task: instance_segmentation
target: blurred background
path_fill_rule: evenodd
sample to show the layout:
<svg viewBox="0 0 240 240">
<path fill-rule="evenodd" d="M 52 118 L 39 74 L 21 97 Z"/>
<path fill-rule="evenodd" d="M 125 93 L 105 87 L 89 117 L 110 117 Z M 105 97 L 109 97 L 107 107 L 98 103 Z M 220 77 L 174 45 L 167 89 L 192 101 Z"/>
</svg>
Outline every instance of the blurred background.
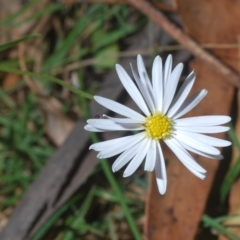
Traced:
<svg viewBox="0 0 240 240">
<path fill-rule="evenodd" d="M 240 240 L 240 165 L 238 137 L 240 133 L 238 110 L 240 78 L 238 74 L 239 68 L 239 35 L 240 1 L 217 0 L 205 1 L 175 0 L 156 1 L 134 0 L 28 0 L 14 1 L 0 0 L 0 240 L 19 240 L 27 239 L 40 240 L 72 240 L 76 239 L 93 240 L 103 239 L 120 240 L 143 239 L 149 240 L 198 239 Z M 197 160 L 207 171 L 207 179 L 203 181 L 198 179 L 182 167 L 181 163 L 166 149 L 164 153 L 166 159 L 168 179 L 168 187 L 166 195 L 160 196 L 155 184 L 155 175 L 145 172 L 141 166 L 135 174 L 127 178 L 122 177 L 123 170 L 113 174 L 111 168 L 114 159 L 102 160 L 96 159 L 96 153 L 88 150 L 92 142 L 110 139 L 127 134 L 122 132 L 98 134 L 90 134 L 83 129 L 87 118 L 93 118 L 97 115 L 107 113 L 105 109 L 94 102 L 91 96 L 98 95 L 117 100 L 137 110 L 119 82 L 114 65 L 119 62 L 130 74 L 130 63 L 136 66 L 136 54 L 142 54 L 150 76 L 152 61 L 157 54 L 165 60 L 169 53 L 173 54 L 174 66 L 179 62 L 185 63 L 181 81 L 194 69 L 197 75 L 197 79 L 193 92 L 205 88 L 209 91 L 208 96 L 191 115 L 229 115 L 233 118 L 228 135 L 218 134 L 222 138 L 228 138 L 233 142 L 233 146 L 223 150 L 224 159 L 220 162 L 198 156 Z M 205 53 L 209 56 L 214 56 L 227 70 L 228 75 L 218 68 L 214 61 L 204 61 Z M 171 30 L 172 23 L 183 35 L 176 39 L 176 29 Z M 189 39 L 197 42 L 195 48 L 190 46 Z M 166 17 L 162 22 L 154 12 Z M 198 48 L 205 51 L 198 53 Z"/>
</svg>

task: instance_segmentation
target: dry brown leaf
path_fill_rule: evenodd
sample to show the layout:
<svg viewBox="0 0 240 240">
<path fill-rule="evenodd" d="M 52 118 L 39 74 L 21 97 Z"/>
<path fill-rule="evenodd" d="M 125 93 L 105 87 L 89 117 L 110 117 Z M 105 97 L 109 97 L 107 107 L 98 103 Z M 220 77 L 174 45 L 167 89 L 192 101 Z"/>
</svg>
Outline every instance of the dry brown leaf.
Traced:
<svg viewBox="0 0 240 240">
<path fill-rule="evenodd" d="M 3 90 L 4 88 L 4 90 L 12 87 L 16 85 L 20 79 L 20 76 L 12 73 L 8 73 L 4 79 L 3 80 L 2 85 L 1 83 Z"/>
<path fill-rule="evenodd" d="M 56 146 L 60 146 L 65 140 L 73 128 L 74 124 L 74 121 L 73 121 L 61 112 L 62 107 L 58 100 L 52 97 L 44 98 L 37 97 L 40 108 L 42 111 L 43 118 L 44 120 L 44 124 L 47 134 L 54 143 Z"/>
<path fill-rule="evenodd" d="M 179 239 L 186 240 L 192 240 L 196 234 L 200 219 L 203 213 L 208 196 L 218 165 L 218 161 L 204 158 L 196 155 L 192 155 L 207 171 L 207 176 L 205 181 L 200 180 L 185 169 L 180 162 L 170 150 L 164 148 L 164 154 L 167 162 L 168 184 L 167 195 L 161 196 L 158 192 L 154 175 L 151 176 L 148 198 L 147 213 L 147 221 L 145 231 L 145 236 L 147 240 L 154 240 L 158 239 L 165 240 Z M 189 34 L 200 43 L 236 43 L 239 30 L 238 22 L 235 20 L 240 18 L 240 13 L 238 10 L 240 6 L 240 1 L 230 2 L 226 0 L 222 1 L 214 0 L 210 1 L 195 1 L 193 5 L 191 0 L 179 0 L 178 5 L 179 11 L 186 29 Z M 229 114 L 233 97 L 233 87 L 228 84 L 221 76 L 210 69 L 210 67 L 203 62 L 196 60 L 192 67 L 196 73 L 197 79 L 193 91 L 195 92 L 204 88 L 208 90 L 208 95 L 197 108 L 193 110 L 189 116 Z M 233 68 L 238 69 L 237 56 L 236 50 L 219 50 L 213 50 L 216 55 Z M 218 134 L 217 137 L 223 138 L 225 134 Z"/>
<path fill-rule="evenodd" d="M 151 186 L 149 192 L 147 208 L 147 212 L 146 239 L 152 240 L 159 239 L 167 240 L 178 239 L 189 240 L 194 238 L 199 222 L 201 216 L 203 212 L 205 205 L 214 177 L 214 175 L 218 166 L 218 161 L 201 157 L 197 155 L 193 155 L 196 160 L 207 170 L 207 175 L 206 180 L 202 181 L 188 171 L 173 154 L 171 151 L 164 147 L 164 155 L 167 163 L 168 186 L 166 195 L 162 196 L 158 192 L 156 184 L 155 175 L 151 176 Z M 194 91 L 204 88 L 204 87 L 209 90 L 209 94 L 197 108 L 191 112 L 191 116 L 215 114 L 228 114 L 229 112 L 233 94 L 232 87 L 230 86 L 212 71 L 203 63 L 196 61 L 194 64 L 194 68 L 198 77 L 197 81 L 194 87 Z M 222 102 L 220 109 L 216 107 L 220 102 Z M 219 134 L 218 137 L 224 137 L 224 134 Z M 225 100 L 222 103 L 223 96 Z"/>
</svg>

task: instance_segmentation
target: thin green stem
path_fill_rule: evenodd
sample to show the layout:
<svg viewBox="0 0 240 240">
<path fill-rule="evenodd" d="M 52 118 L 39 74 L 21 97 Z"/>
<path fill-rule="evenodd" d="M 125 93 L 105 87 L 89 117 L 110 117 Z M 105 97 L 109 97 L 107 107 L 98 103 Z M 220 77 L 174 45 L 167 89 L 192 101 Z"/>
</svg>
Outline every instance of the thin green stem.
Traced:
<svg viewBox="0 0 240 240">
<path fill-rule="evenodd" d="M 106 159 L 102 159 L 100 163 L 105 175 L 108 180 L 110 184 L 114 190 L 125 214 L 126 219 L 134 236 L 134 239 L 139 240 L 143 239 L 142 238 L 140 233 L 136 225 L 133 217 L 129 209 L 124 197 L 116 180 L 112 172 Z M 90 135 L 93 143 L 99 142 L 96 134 L 94 133 Z"/>
<path fill-rule="evenodd" d="M 131 230 L 135 240 L 141 240 L 142 238 L 138 228 L 137 227 L 135 223 L 135 221 L 129 209 L 123 194 L 112 172 L 106 159 L 102 159 L 100 163 L 104 173 L 108 181 L 116 194 L 120 204 L 125 214 L 125 216 Z M 82 98 L 80 99 L 82 108 L 84 113 L 84 116 L 86 119 L 89 118 L 89 109 L 87 106 L 86 99 Z M 92 133 L 90 134 L 92 142 L 95 143 L 99 142 L 99 140 L 96 134 Z M 80 85 L 83 85 L 82 81 Z"/>
<path fill-rule="evenodd" d="M 55 77 L 50 76 L 46 74 L 30 72 L 28 71 L 22 71 L 17 69 L 11 68 L 7 66 L 3 65 L 0 65 L 0 71 L 8 72 L 22 75 L 26 75 L 37 78 L 44 79 L 54 82 L 64 87 L 65 87 L 74 93 L 75 93 L 81 96 L 82 97 L 89 99 L 93 99 L 93 96 L 90 94 L 76 88 L 59 79 Z"/>
<path fill-rule="evenodd" d="M 239 240 L 239 237 L 237 236 L 233 233 L 223 226 L 217 221 L 206 215 L 203 215 L 202 218 L 202 220 L 206 226 L 211 227 L 226 235 L 229 239 L 234 240 Z"/>
</svg>

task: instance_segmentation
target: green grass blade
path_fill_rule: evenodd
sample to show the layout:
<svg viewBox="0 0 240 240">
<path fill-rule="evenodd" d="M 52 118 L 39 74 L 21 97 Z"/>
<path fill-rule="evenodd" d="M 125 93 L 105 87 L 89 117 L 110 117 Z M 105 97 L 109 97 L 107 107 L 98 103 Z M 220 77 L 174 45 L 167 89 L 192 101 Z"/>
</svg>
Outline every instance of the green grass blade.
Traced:
<svg viewBox="0 0 240 240">
<path fill-rule="evenodd" d="M 95 16 L 97 12 L 102 6 L 97 4 L 90 7 L 88 11 L 80 18 L 77 21 L 71 32 L 68 35 L 61 43 L 57 48 L 55 51 L 45 62 L 42 69 L 45 71 L 47 71 L 57 66 L 59 61 L 60 60 L 64 59 L 68 52 L 71 48 L 78 38 L 86 28 L 93 19 Z"/>
<path fill-rule="evenodd" d="M 99 37 L 97 34 L 96 36 L 93 40 L 94 45 L 93 46 L 93 50 L 95 51 L 103 47 L 109 46 L 110 45 L 115 44 L 115 42 L 129 34 L 137 29 L 139 27 L 136 25 L 130 25 L 123 28 L 121 28 L 113 31 L 107 34 L 105 33 L 104 35 L 104 32 L 100 38 Z"/>
<path fill-rule="evenodd" d="M 61 4 L 52 4 L 48 6 L 43 9 L 38 10 L 40 11 L 35 12 L 31 15 L 20 21 L 14 24 L 12 27 L 18 27 L 23 24 L 28 22 L 36 20 L 41 18 L 48 14 L 52 14 L 62 9 L 63 9 L 63 5 Z"/>
<path fill-rule="evenodd" d="M 27 2 L 29 3 L 24 4 L 22 8 L 19 9 L 19 10 L 12 14 L 0 23 L 0 25 L 9 25 L 15 20 L 19 17 L 23 15 L 22 14 L 32 7 L 40 1 L 38 0 L 35 0 L 31 1 Z"/>
<path fill-rule="evenodd" d="M 227 236 L 229 239 L 234 240 L 240 240 L 238 236 L 237 236 L 226 228 L 220 224 L 218 223 L 220 222 L 214 221 L 216 220 L 206 215 L 203 215 L 202 218 L 203 223 L 208 227 L 214 228 L 215 229 L 221 233 Z"/>
<path fill-rule="evenodd" d="M 2 66 L 12 67 L 16 68 L 14 67 L 19 67 L 19 60 L 13 59 L 15 60 L 9 60 L 1 61 L 0 64 Z M 34 62 L 33 59 L 26 58 L 25 61 L 26 64 L 32 64 Z"/>
<path fill-rule="evenodd" d="M 75 93 L 85 98 L 92 99 L 93 99 L 93 96 L 85 92 L 74 87 L 55 77 L 50 76 L 46 74 L 30 72 L 28 71 L 22 71 L 17 69 L 11 68 L 7 66 L 3 65 L 0 64 L 0 71 L 8 72 L 22 75 L 26 75 L 37 78 L 42 80 L 44 79 L 58 84 L 64 87 L 65 87 L 74 93 Z"/>
<path fill-rule="evenodd" d="M 224 202 L 230 190 L 232 185 L 240 173 L 240 156 L 239 156 L 236 161 L 228 171 L 221 186 L 220 193 L 220 198 L 222 202 Z M 231 140 L 234 146 L 236 146 L 240 154 L 240 145 L 239 140 L 238 140 L 233 127 L 231 123 L 230 125 L 229 123 L 230 129 L 228 133 Z"/>
<path fill-rule="evenodd" d="M 80 227 L 84 221 L 84 217 L 85 217 L 90 207 L 93 200 L 93 198 L 95 194 L 96 187 L 94 185 L 88 193 L 87 196 L 84 201 L 80 209 L 77 214 L 72 220 L 70 224 L 72 230 L 73 230 L 77 231 Z M 62 240 L 70 240 L 74 239 L 74 232 L 70 230 L 67 230 L 61 239 Z"/>
<path fill-rule="evenodd" d="M 227 220 L 231 218 L 239 217 L 240 215 L 240 214 L 231 214 L 233 215 L 229 215 L 215 218 L 214 220 L 219 223 L 220 223 Z"/>
<path fill-rule="evenodd" d="M 232 124 L 229 124 L 230 130 L 229 129 L 228 134 L 233 144 L 234 145 L 236 146 L 240 154 L 240 143 L 237 137 L 237 135 L 236 135 Z"/>
<path fill-rule="evenodd" d="M 95 194 L 96 187 L 94 186 L 92 186 L 91 189 L 87 195 L 87 196 L 82 205 L 79 212 L 78 218 L 79 218 L 83 219 L 86 215 L 88 211 L 93 200 L 93 198 Z"/>
<path fill-rule="evenodd" d="M 48 219 L 40 229 L 34 236 L 32 239 L 33 240 L 41 240 L 42 238 L 51 227 L 60 217 L 69 207 L 79 199 L 80 195 L 78 195 L 74 197 L 61 207 Z"/>
<path fill-rule="evenodd" d="M 114 222 L 111 215 L 109 215 L 108 218 L 108 222 L 109 234 L 111 238 L 111 240 L 117 240 L 119 239 L 117 234 L 116 231 L 114 224 Z"/>
<path fill-rule="evenodd" d="M 14 108 L 16 105 L 13 99 L 0 87 L 0 100 L 1 98 L 3 102 L 10 108 Z"/>
<path fill-rule="evenodd" d="M 40 34 L 29 34 L 31 35 L 26 35 L 18 39 L 11 41 L 8 42 L 0 45 L 0 51 L 2 51 L 13 47 L 17 45 L 18 43 L 26 41 L 30 39 L 36 38 L 40 37 Z"/>
<path fill-rule="evenodd" d="M 237 161 L 235 162 L 227 173 L 221 186 L 220 192 L 220 196 L 222 203 L 225 200 L 235 180 L 236 180 L 240 173 L 240 155 L 237 159 Z"/>
</svg>

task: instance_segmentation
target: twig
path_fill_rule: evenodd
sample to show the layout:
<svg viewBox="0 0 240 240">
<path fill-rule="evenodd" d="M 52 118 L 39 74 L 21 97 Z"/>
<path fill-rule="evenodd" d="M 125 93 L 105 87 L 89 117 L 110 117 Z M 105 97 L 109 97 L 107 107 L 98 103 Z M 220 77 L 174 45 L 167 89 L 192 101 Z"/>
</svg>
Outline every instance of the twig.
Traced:
<svg viewBox="0 0 240 240">
<path fill-rule="evenodd" d="M 194 55 L 208 64 L 211 68 L 215 70 L 219 73 L 228 81 L 233 85 L 240 88 L 240 76 L 233 70 L 224 64 L 213 55 L 208 52 L 199 46 L 200 45 L 187 35 L 180 29 L 172 23 L 159 11 L 154 8 L 150 3 L 145 0 L 128 0 L 131 4 L 147 16 L 154 22 L 160 26 L 187 49 Z"/>
<path fill-rule="evenodd" d="M 183 46 L 178 44 L 179 45 L 172 45 L 155 47 L 143 49 L 138 49 L 130 51 L 124 51 L 113 53 L 106 54 L 103 58 L 103 60 L 107 58 L 112 59 L 110 58 L 117 57 L 122 57 L 120 58 L 127 57 L 133 57 L 137 55 L 137 54 L 141 54 L 143 56 L 151 56 L 156 50 L 159 52 L 173 51 L 177 51 L 183 49 Z M 73 62 L 67 65 L 63 68 L 57 68 L 52 70 L 52 74 L 56 75 L 61 73 L 64 71 L 68 72 L 71 71 L 81 68 L 93 65 L 98 62 L 99 62 L 99 58 L 88 58 L 90 59 L 85 59 L 79 62 L 80 61 Z M 239 44 L 224 44 L 204 43 L 206 44 L 201 44 L 200 46 L 207 49 L 235 49 L 239 48 Z"/>
</svg>

